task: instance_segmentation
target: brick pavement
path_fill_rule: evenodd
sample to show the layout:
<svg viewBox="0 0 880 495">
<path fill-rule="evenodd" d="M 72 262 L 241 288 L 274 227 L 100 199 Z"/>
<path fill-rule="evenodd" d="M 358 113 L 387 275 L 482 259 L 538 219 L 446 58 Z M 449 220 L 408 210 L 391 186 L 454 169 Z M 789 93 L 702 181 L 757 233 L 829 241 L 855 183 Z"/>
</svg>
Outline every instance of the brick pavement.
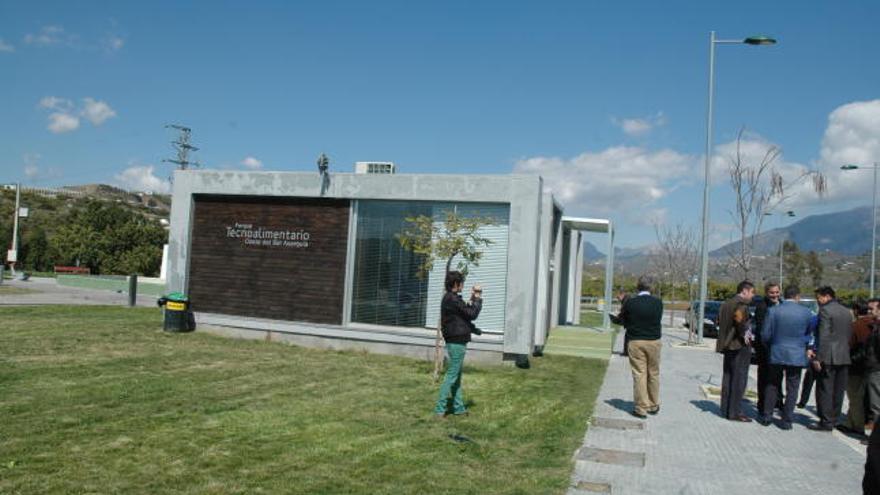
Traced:
<svg viewBox="0 0 880 495">
<path fill-rule="evenodd" d="M 809 431 L 805 426 L 816 419 L 810 411 L 796 410 L 794 430 L 784 431 L 775 426 L 763 427 L 755 423 L 735 423 L 720 418 L 718 401 L 705 398 L 700 386 L 706 384 L 720 387 L 721 356 L 708 349 L 681 348 L 675 345 L 687 339 L 686 331 L 665 329 L 661 363 L 661 412 L 643 421 L 629 415 L 632 406 L 632 381 L 628 361 L 616 353 L 611 359 L 594 411 L 594 420 L 585 437 L 584 446 L 575 455 L 576 463 L 569 494 L 580 495 L 595 493 L 630 494 L 791 494 L 820 493 L 827 495 L 860 493 L 865 459 L 864 447 L 836 432 L 832 434 Z M 621 429 L 621 423 L 610 422 L 600 425 L 603 419 L 629 420 L 644 423 L 643 429 Z M 754 408 L 750 402 L 745 411 L 754 416 Z M 611 449 L 611 453 L 590 448 Z M 636 455 L 619 454 L 612 451 L 622 451 Z"/>
</svg>

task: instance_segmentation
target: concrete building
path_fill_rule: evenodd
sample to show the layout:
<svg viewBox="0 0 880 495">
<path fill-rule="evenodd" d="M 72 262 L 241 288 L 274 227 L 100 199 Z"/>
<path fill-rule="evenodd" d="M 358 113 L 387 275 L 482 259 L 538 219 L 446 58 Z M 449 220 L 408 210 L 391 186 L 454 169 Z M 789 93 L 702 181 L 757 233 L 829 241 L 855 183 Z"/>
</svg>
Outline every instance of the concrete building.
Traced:
<svg viewBox="0 0 880 495">
<path fill-rule="evenodd" d="M 168 261 L 167 290 L 188 293 L 199 328 L 239 337 L 287 341 L 307 346 L 340 349 L 357 349 L 427 358 L 432 356 L 445 268 L 440 262 L 425 276 L 416 276 L 422 258 L 402 248 L 396 237 L 408 224 L 408 218 L 425 215 L 440 223 L 447 210 L 455 210 L 459 215 L 492 218 L 494 223 L 480 227 L 480 234 L 494 242 L 485 249 L 480 265 L 470 267 L 465 292 L 476 282 L 484 286 L 484 309 L 475 323 L 484 331 L 469 346 L 468 358 L 485 361 L 521 360 L 542 349 L 549 329 L 559 324 L 579 323 L 583 231 L 608 232 L 609 252 L 613 252 L 613 228 L 608 220 L 568 218 L 537 175 L 439 175 L 335 173 L 324 179 L 316 173 L 253 172 L 188 170 L 175 172 Z M 610 275 L 606 285 L 606 300 L 610 295 Z"/>
</svg>

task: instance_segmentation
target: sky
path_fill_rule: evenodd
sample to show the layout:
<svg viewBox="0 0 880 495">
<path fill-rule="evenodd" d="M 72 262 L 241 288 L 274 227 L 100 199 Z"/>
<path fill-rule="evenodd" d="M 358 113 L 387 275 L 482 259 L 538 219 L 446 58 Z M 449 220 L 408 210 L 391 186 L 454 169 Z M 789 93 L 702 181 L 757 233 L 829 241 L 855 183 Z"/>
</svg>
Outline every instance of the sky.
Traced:
<svg viewBox="0 0 880 495">
<path fill-rule="evenodd" d="M 776 211 L 795 210 L 797 218 L 767 217 L 769 229 L 806 216 L 871 204 L 872 184 L 870 170 L 841 172 L 840 164 L 880 162 L 880 39 L 876 36 L 880 2 L 700 1 L 414 2 L 410 1 L 184 2 L 53 2 L 0 0 L 0 182 L 46 187 L 102 182 L 133 190 L 168 192 L 174 134 L 165 124 L 182 124 L 193 128 L 194 156 L 205 168 L 274 171 L 314 171 L 318 154 L 329 155 L 331 171 L 350 172 L 356 160 L 395 161 L 400 173 L 540 174 L 569 215 L 613 219 L 619 246 L 634 247 L 655 243 L 654 224 L 700 227 L 705 154 L 709 32 L 730 40 L 762 33 L 779 39 L 775 46 L 717 45 L 716 49 L 715 129 L 711 179 L 711 241 L 713 248 L 735 239 L 730 212 L 735 205 L 726 171 L 739 131 L 744 128 L 741 150 L 748 162 L 758 160 L 773 146 L 782 152 L 773 167 L 789 182 L 788 198 Z M 826 175 L 829 192 L 819 198 L 800 175 L 817 171 Z"/>
</svg>

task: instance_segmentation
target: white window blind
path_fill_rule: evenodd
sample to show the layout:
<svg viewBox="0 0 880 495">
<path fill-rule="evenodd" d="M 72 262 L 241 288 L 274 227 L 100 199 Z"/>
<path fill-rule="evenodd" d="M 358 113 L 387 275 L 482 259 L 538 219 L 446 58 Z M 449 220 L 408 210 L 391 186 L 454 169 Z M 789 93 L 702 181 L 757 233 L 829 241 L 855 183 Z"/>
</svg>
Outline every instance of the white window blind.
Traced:
<svg viewBox="0 0 880 495">
<path fill-rule="evenodd" d="M 480 316 L 475 321 L 476 326 L 487 333 L 503 333 L 505 327 L 506 291 L 508 257 L 509 206 L 490 204 L 438 204 L 434 204 L 433 215 L 435 223 L 442 224 L 447 210 L 454 208 L 458 214 L 467 217 L 475 217 L 492 218 L 496 224 L 482 226 L 478 232 L 493 243 L 483 249 L 483 255 L 478 266 L 469 266 L 462 296 L 465 300 L 469 299 L 471 287 L 475 284 L 480 284 L 483 288 L 483 304 Z M 440 304 L 444 291 L 445 267 L 446 260 L 435 260 L 434 266 L 428 278 L 428 295 L 425 327 L 436 328 L 438 323 Z M 459 258 L 452 261 L 451 269 L 456 270 Z"/>
</svg>

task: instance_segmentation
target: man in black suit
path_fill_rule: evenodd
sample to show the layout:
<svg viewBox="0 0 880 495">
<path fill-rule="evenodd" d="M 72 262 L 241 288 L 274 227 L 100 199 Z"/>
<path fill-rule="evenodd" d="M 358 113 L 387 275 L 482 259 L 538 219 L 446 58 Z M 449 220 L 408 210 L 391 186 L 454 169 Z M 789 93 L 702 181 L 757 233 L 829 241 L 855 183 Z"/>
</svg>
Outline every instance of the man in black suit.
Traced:
<svg viewBox="0 0 880 495">
<path fill-rule="evenodd" d="M 723 354 L 723 369 L 721 393 L 721 415 L 730 421 L 751 422 L 751 418 L 742 413 L 741 404 L 747 384 L 751 353 L 750 345 L 734 318 L 734 314 L 738 305 L 743 304 L 748 305 L 754 295 L 754 285 L 748 281 L 741 281 L 737 287 L 737 294 L 723 303 L 719 310 L 719 333 L 716 343 L 716 351 Z"/>
<path fill-rule="evenodd" d="M 811 364 L 816 374 L 816 393 L 818 414 L 820 420 L 818 424 L 809 425 L 808 428 L 819 431 L 832 431 L 840 415 L 850 362 L 850 339 L 852 332 L 853 315 L 850 310 L 837 301 L 835 292 L 829 285 L 816 289 L 816 299 L 820 306 L 818 327 L 813 348 L 807 351 L 808 358 L 812 360 Z"/>
</svg>

